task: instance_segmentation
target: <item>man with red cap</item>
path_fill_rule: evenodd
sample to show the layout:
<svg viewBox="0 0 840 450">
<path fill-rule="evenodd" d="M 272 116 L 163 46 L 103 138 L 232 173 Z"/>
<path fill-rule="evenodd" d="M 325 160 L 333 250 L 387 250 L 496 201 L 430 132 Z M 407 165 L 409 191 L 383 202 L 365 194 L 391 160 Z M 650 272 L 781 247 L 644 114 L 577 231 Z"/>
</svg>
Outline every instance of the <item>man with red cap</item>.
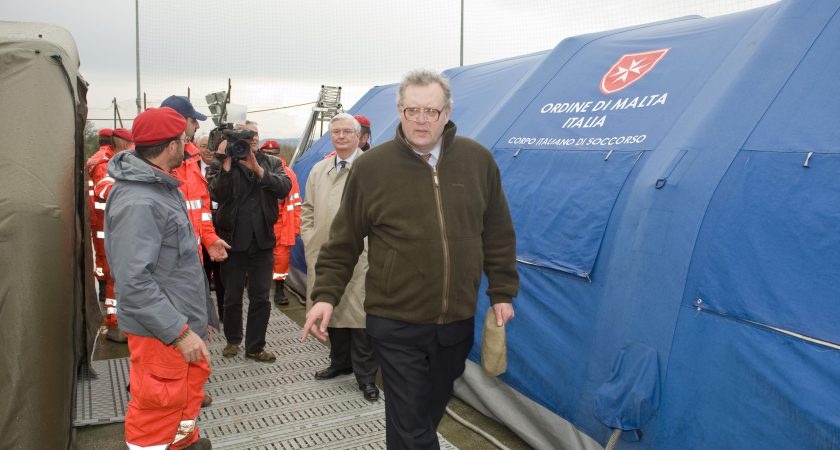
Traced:
<svg viewBox="0 0 840 450">
<path fill-rule="evenodd" d="M 279 200 L 280 215 L 274 226 L 274 232 L 276 240 L 274 251 L 274 264 L 273 279 L 275 284 L 274 303 L 279 306 L 285 305 L 289 303 L 284 290 L 285 279 L 288 274 L 291 248 L 295 244 L 296 236 L 300 234 L 300 224 L 301 202 L 299 185 L 295 174 L 283 158 L 279 156 L 280 144 L 275 140 L 266 140 L 259 149 L 265 154 L 277 157 L 281 161 L 283 169 L 290 179 L 292 186 L 287 196 Z"/>
<path fill-rule="evenodd" d="M 219 262 L 227 259 L 227 250 L 231 247 L 217 235 L 213 223 L 210 197 L 204 172 L 201 167 L 201 158 L 199 149 L 193 142 L 196 132 L 200 127 L 199 121 L 207 120 L 207 116 L 195 110 L 188 97 L 184 96 L 171 95 L 161 103 L 161 107 L 169 107 L 179 113 L 186 121 L 185 133 L 187 140 L 184 146 L 184 154 L 183 163 L 174 169 L 175 174 L 181 182 L 179 188 L 184 196 L 191 223 L 196 236 L 196 247 L 199 257 L 203 260 L 202 244 L 213 262 Z M 212 398 L 209 394 L 205 394 L 202 406 L 209 406 L 212 402 Z M 217 302 L 223 302 L 223 295 L 220 300 L 217 296 Z"/>
<path fill-rule="evenodd" d="M 184 197 L 178 188 L 182 183 L 173 170 L 183 164 L 186 122 L 179 113 L 168 107 L 149 109 L 137 116 L 132 129 L 136 146 L 136 150 L 119 153 L 108 163 L 108 173 L 115 180 L 105 208 L 106 251 L 120 299 L 118 306 L 121 327 L 128 338 L 131 362 L 130 369 L 131 398 L 125 418 L 125 436 L 128 449 L 211 449 L 210 440 L 199 437 L 196 420 L 203 397 L 203 387 L 210 374 L 209 355 L 205 342 L 209 326 L 219 326 L 211 301 Z"/>
<path fill-rule="evenodd" d="M 116 342 L 123 343 L 127 340 L 117 326 L 116 307 L 116 297 L 113 283 L 105 254 L 104 243 L 103 215 L 109 189 L 113 181 L 107 174 L 107 165 L 110 159 L 118 152 L 125 150 L 131 146 L 133 139 L 131 132 L 123 128 L 112 129 L 104 128 L 99 131 L 99 139 L 100 149 L 86 161 L 86 170 L 88 177 L 89 210 L 91 229 L 91 239 L 93 243 L 95 258 L 95 270 L 94 274 L 98 281 L 100 301 L 104 301 L 105 307 L 104 325 L 107 329 L 106 339 Z"/>
<path fill-rule="evenodd" d="M 94 265 L 94 274 L 98 282 L 99 292 L 99 301 L 104 303 L 106 280 L 108 276 L 107 263 L 104 253 L 104 233 L 102 219 L 104 208 L 104 202 L 100 205 L 96 205 L 94 190 L 95 185 L 94 176 L 94 169 L 103 158 L 107 161 L 113 153 L 112 146 L 113 129 L 103 128 L 98 131 L 99 150 L 86 161 L 86 172 L 88 179 L 89 218 L 91 233 L 91 240 L 93 244 L 95 256 Z"/>
<path fill-rule="evenodd" d="M 371 124 L 370 120 L 366 117 L 362 115 L 356 115 L 354 117 L 360 125 L 361 129 L 359 143 L 359 147 L 362 151 L 366 151 L 371 148 L 370 140 L 371 130 Z"/>
</svg>

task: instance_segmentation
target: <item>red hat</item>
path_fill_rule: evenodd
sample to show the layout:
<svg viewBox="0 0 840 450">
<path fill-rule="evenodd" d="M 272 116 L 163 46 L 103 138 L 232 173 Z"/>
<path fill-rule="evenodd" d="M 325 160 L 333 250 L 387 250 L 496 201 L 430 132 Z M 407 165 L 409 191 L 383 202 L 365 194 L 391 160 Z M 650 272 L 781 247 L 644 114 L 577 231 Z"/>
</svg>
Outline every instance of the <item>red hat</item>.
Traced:
<svg viewBox="0 0 840 450">
<path fill-rule="evenodd" d="M 113 136 L 114 136 L 118 137 L 127 141 L 133 141 L 134 139 L 131 132 L 128 130 L 124 128 L 118 128 L 113 130 Z"/>
<path fill-rule="evenodd" d="M 371 124 L 369 119 L 364 116 L 360 115 L 356 115 L 358 116 L 354 116 L 354 117 L 358 122 L 361 126 L 365 127 L 370 128 Z"/>
<path fill-rule="evenodd" d="M 262 145 L 259 150 L 272 149 L 279 149 L 280 147 L 279 143 L 277 141 L 273 140 L 266 140 Z"/>
<path fill-rule="evenodd" d="M 109 128 L 104 128 L 99 130 L 98 135 L 102 137 L 111 137 L 113 134 L 113 130 Z"/>
<path fill-rule="evenodd" d="M 134 121 L 132 129 L 132 133 L 136 146 L 147 146 L 154 145 L 179 136 L 186 128 L 186 121 L 182 115 L 173 109 L 168 107 L 162 107 L 158 108 L 149 108 L 137 116 Z"/>
</svg>

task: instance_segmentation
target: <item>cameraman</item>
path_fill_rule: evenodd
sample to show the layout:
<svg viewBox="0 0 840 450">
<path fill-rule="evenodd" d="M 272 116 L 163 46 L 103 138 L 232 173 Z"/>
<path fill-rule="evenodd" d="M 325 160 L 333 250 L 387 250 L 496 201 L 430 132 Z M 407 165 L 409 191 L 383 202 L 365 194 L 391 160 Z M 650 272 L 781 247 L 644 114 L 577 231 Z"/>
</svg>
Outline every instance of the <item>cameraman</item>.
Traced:
<svg viewBox="0 0 840 450">
<path fill-rule="evenodd" d="M 287 196 L 291 188 L 291 181 L 283 170 L 281 161 L 274 157 L 256 152 L 259 138 L 256 122 L 247 121 L 218 146 L 216 159 L 208 169 L 207 179 L 212 200 L 219 203 L 215 223 L 218 235 L 230 244 L 229 258 L 221 264 L 222 281 L 225 287 L 224 306 L 224 329 L 227 345 L 223 351 L 223 356 L 232 357 L 238 354 L 242 337 L 242 297 L 247 278 L 249 301 L 247 323 L 245 335 L 245 357 L 268 363 L 276 361 L 275 355 L 264 350 L 266 333 L 271 307 L 269 296 L 273 270 L 273 251 L 275 244 L 273 226 L 279 217 L 278 200 Z M 244 156 L 235 150 L 243 147 L 247 142 L 249 148 Z M 243 142 L 246 130 L 253 131 L 252 136 Z"/>
</svg>

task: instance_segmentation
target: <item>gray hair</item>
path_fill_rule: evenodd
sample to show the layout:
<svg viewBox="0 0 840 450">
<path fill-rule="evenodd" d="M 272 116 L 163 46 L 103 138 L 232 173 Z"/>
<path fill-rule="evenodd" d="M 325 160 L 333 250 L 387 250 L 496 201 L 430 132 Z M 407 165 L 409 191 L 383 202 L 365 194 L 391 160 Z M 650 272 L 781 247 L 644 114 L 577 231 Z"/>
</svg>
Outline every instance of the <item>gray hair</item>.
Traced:
<svg viewBox="0 0 840 450">
<path fill-rule="evenodd" d="M 331 129 L 334 122 L 348 120 L 353 122 L 354 128 L 356 133 L 361 133 L 361 126 L 359 122 L 355 118 L 355 117 L 347 113 L 339 113 L 331 118 L 329 124 L 329 128 Z"/>
<path fill-rule="evenodd" d="M 246 129 L 247 126 L 252 125 L 256 127 L 258 127 L 258 123 L 254 121 L 248 120 L 247 120 L 243 123 L 238 123 L 234 124 L 234 130 L 238 130 L 237 131 Z"/>
<path fill-rule="evenodd" d="M 427 69 L 415 69 L 408 72 L 401 81 L 398 89 L 397 98 L 397 105 L 403 105 L 405 89 L 409 86 L 426 86 L 436 82 L 442 88 L 444 96 L 444 108 L 448 107 L 451 108 L 453 104 L 449 79 L 442 75 Z"/>
</svg>

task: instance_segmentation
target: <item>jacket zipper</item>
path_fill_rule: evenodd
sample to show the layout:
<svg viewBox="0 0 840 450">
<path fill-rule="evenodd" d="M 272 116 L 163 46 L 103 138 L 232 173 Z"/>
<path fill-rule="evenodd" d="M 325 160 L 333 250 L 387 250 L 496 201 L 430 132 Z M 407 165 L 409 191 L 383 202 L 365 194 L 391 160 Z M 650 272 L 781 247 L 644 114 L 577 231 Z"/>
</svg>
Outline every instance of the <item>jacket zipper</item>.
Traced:
<svg viewBox="0 0 840 450">
<path fill-rule="evenodd" d="M 441 235 L 443 249 L 444 291 L 442 301 L 442 310 L 438 320 L 438 324 L 443 324 L 448 308 L 449 278 L 450 278 L 449 255 L 448 244 L 446 236 L 445 224 L 441 198 L 439 179 L 436 166 L 432 166 L 432 170 L 436 203 Z"/>
</svg>

